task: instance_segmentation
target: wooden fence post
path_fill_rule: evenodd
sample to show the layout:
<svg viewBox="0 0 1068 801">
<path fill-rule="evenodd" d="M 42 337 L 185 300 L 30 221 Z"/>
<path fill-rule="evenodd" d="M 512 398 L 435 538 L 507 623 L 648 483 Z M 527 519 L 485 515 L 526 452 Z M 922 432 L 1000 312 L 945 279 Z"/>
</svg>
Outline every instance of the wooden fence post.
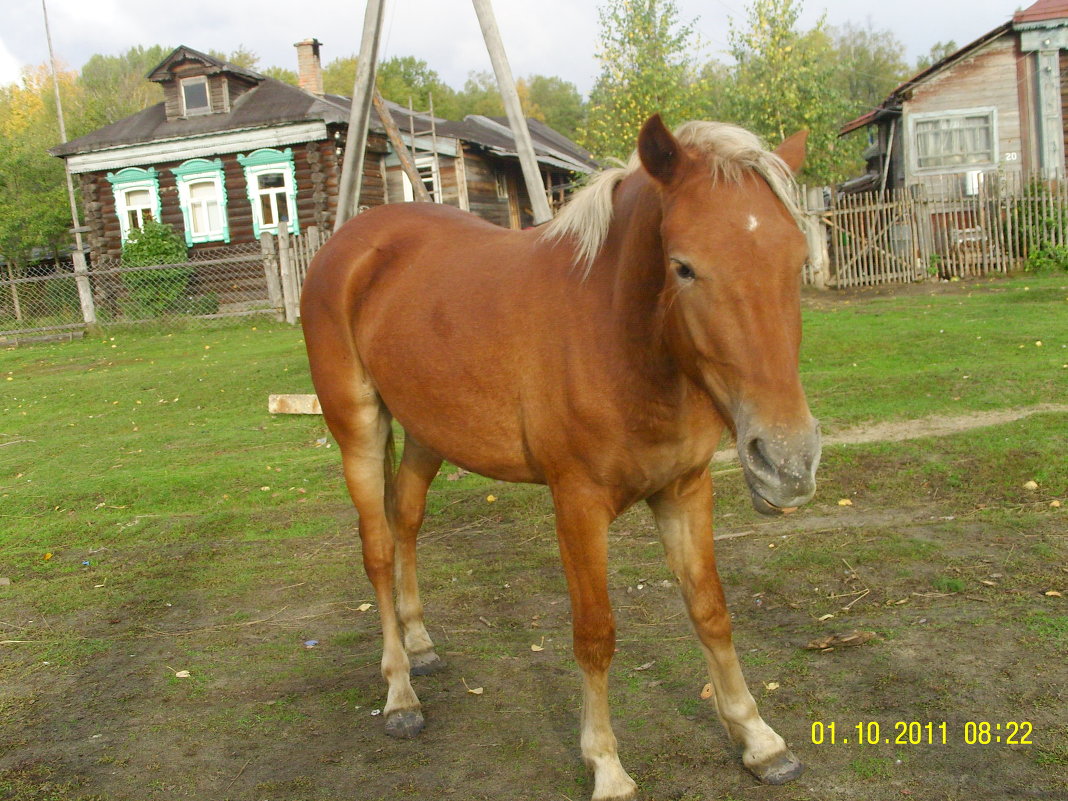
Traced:
<svg viewBox="0 0 1068 801">
<path fill-rule="evenodd" d="M 809 262 L 811 266 L 813 285 L 820 290 L 826 289 L 829 265 L 826 236 L 822 219 L 823 207 L 823 191 L 821 187 L 807 188 L 805 200 L 805 235 L 808 243 L 809 257 Z"/>
<path fill-rule="evenodd" d="M 284 307 L 283 294 L 280 279 L 279 261 L 275 243 L 275 238 L 272 234 L 265 232 L 260 234 L 260 240 L 263 256 L 263 261 L 268 297 L 271 307 L 276 313 L 276 319 L 280 320 L 284 319 Z"/>
<path fill-rule="evenodd" d="M 290 239 L 290 235 L 284 226 L 279 226 L 278 243 L 279 268 L 280 272 L 285 319 L 287 323 L 294 324 L 299 317 L 299 291 L 296 280 L 293 248 Z"/>
</svg>

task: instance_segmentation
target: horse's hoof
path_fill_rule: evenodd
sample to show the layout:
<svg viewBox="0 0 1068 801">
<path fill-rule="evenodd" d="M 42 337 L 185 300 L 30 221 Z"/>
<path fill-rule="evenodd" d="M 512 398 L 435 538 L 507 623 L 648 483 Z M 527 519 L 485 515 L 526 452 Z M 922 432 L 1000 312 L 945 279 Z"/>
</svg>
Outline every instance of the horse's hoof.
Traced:
<svg viewBox="0 0 1068 801">
<path fill-rule="evenodd" d="M 782 785 L 800 776 L 804 769 L 804 765 L 788 750 L 779 754 L 762 764 L 747 766 L 750 771 L 761 783 L 771 785 Z"/>
<path fill-rule="evenodd" d="M 410 675 L 417 676 L 424 676 L 436 673 L 444 669 L 445 664 L 432 649 L 421 653 L 409 655 L 410 669 Z"/>
<path fill-rule="evenodd" d="M 424 719 L 420 711 L 416 710 L 399 710 L 392 713 L 387 717 L 385 724 L 386 733 L 390 736 L 400 739 L 411 739 L 420 733 L 424 727 Z"/>
</svg>

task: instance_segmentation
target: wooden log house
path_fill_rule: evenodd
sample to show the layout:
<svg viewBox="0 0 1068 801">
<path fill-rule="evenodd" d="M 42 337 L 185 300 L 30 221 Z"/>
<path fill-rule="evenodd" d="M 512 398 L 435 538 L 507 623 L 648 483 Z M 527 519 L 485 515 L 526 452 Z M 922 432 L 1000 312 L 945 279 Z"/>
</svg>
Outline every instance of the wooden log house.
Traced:
<svg viewBox="0 0 1068 801">
<path fill-rule="evenodd" d="M 81 188 L 91 258 L 117 257 L 128 234 L 150 217 L 174 226 L 194 253 L 257 240 L 263 232 L 276 233 L 282 226 L 295 234 L 313 225 L 326 232 L 333 228 L 350 105 L 349 98 L 323 93 L 318 39 L 297 42 L 300 84 L 298 88 L 181 45 L 147 76 L 163 88 L 164 102 L 50 150 L 53 155 L 65 159 Z M 514 139 L 505 121 L 472 115 L 457 123 L 386 103 L 434 200 L 467 209 L 499 225 L 516 228 L 531 225 L 530 203 L 521 175 Z M 528 121 L 543 181 L 557 205 L 577 174 L 593 172 L 598 166 L 589 153 L 541 122 Z M 377 118 L 368 135 L 360 207 L 412 200 L 411 185 Z"/>
</svg>

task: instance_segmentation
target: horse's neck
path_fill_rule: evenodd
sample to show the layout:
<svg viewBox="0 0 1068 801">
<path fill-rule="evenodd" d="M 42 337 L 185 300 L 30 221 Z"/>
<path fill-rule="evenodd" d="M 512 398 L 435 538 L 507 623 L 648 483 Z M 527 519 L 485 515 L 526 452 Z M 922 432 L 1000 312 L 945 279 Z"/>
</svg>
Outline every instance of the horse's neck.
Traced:
<svg viewBox="0 0 1068 801">
<path fill-rule="evenodd" d="M 660 197 L 651 180 L 640 170 L 623 180 L 616 190 L 613 205 L 613 218 L 606 242 L 604 271 L 611 282 L 612 306 L 628 319 L 623 321 L 628 328 L 643 327 L 653 323 L 663 285 L 663 249 L 660 231 L 662 216 Z"/>
<path fill-rule="evenodd" d="M 620 183 L 615 192 L 613 203 L 613 219 L 601 257 L 591 272 L 590 279 L 603 281 L 602 290 L 608 295 L 617 342 L 642 369 L 651 373 L 651 380 L 662 382 L 675 370 L 664 335 L 664 312 L 661 306 L 665 278 L 663 248 L 660 232 L 662 209 L 658 191 L 649 177 L 640 169 Z"/>
</svg>

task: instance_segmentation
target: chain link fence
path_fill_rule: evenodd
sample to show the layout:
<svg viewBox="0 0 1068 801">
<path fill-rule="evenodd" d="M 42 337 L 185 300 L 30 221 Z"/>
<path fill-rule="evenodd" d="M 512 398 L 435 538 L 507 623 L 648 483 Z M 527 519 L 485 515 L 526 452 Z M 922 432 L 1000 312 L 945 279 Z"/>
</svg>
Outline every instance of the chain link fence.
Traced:
<svg viewBox="0 0 1068 801">
<path fill-rule="evenodd" d="M 249 243 L 197 251 L 184 263 L 141 267 L 125 267 L 116 257 L 96 256 L 84 274 L 79 275 L 70 261 L 34 265 L 17 274 L 6 268 L 0 278 L 0 344 L 83 330 L 93 314 L 99 326 L 155 322 L 164 323 L 180 319 L 203 323 L 246 315 L 269 314 L 294 322 L 302 274 L 294 258 L 300 253 L 305 264 L 319 244 L 318 231 L 310 231 L 307 237 L 288 237 L 280 244 L 267 234 L 263 243 Z M 91 297 L 90 311 L 85 311 L 87 296 Z"/>
</svg>

